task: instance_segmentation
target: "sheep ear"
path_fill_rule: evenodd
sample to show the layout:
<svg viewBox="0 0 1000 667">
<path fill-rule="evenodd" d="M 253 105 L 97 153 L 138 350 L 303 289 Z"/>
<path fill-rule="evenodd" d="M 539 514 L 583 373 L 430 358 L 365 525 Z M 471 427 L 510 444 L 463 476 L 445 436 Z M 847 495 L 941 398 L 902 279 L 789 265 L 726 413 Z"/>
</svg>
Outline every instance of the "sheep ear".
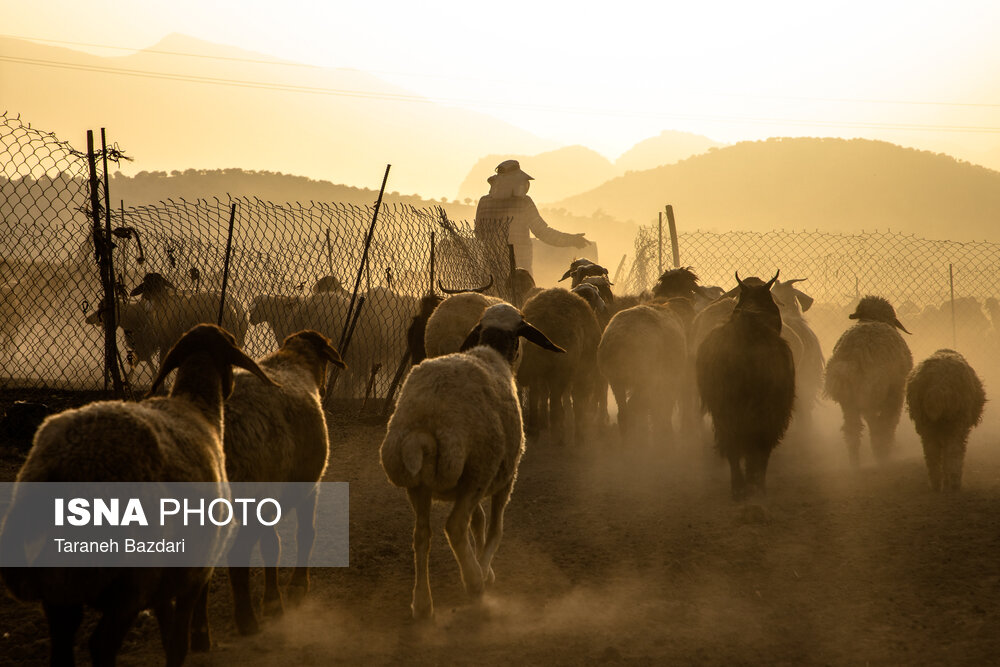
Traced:
<svg viewBox="0 0 1000 667">
<path fill-rule="evenodd" d="M 191 356 L 198 353 L 206 353 L 212 358 L 225 360 L 227 364 L 238 366 L 252 372 L 268 385 L 278 386 L 257 364 L 238 348 L 233 335 L 219 327 L 209 324 L 202 324 L 193 328 L 182 336 L 167 354 L 155 379 L 146 397 L 147 398 L 154 394 L 170 372 L 178 368 Z M 231 390 L 231 373 L 227 369 L 227 373 L 223 378 L 223 383 Z"/>
<path fill-rule="evenodd" d="M 237 366 L 251 372 L 267 385 L 274 387 L 280 387 L 281 385 L 272 379 L 257 365 L 255 361 L 245 354 L 235 343 L 234 338 L 227 351 L 227 360 L 230 365 Z"/>
<path fill-rule="evenodd" d="M 808 311 L 813 304 L 814 303 L 814 299 L 799 290 L 793 288 L 793 290 L 795 297 L 798 301 L 803 312 Z"/>
<path fill-rule="evenodd" d="M 523 322 L 518 329 L 517 334 L 523 337 L 527 340 L 547 350 L 564 354 L 565 350 L 552 342 L 543 333 L 527 322 Z"/>
<path fill-rule="evenodd" d="M 912 335 L 899 321 L 897 318 L 894 318 L 893 323 L 893 325 L 897 328 L 901 330 L 909 335 Z"/>
<path fill-rule="evenodd" d="M 460 347 L 460 351 L 464 352 L 478 344 L 481 332 L 481 325 L 477 324 L 475 328 L 472 329 Z"/>
<path fill-rule="evenodd" d="M 282 344 L 283 347 L 290 340 L 294 338 L 300 338 L 312 345 L 320 356 L 330 362 L 342 369 L 346 369 L 347 367 L 340 354 L 332 345 L 330 340 L 322 334 L 313 330 L 306 330 L 288 336 Z"/>
<path fill-rule="evenodd" d="M 569 278 L 573 275 L 573 270 L 572 268 L 567 270 L 557 282 L 561 282 Z"/>
<path fill-rule="evenodd" d="M 129 294 L 132 296 L 136 296 L 141 295 L 144 291 L 146 287 L 144 283 L 141 283 L 133 289 Z"/>
</svg>

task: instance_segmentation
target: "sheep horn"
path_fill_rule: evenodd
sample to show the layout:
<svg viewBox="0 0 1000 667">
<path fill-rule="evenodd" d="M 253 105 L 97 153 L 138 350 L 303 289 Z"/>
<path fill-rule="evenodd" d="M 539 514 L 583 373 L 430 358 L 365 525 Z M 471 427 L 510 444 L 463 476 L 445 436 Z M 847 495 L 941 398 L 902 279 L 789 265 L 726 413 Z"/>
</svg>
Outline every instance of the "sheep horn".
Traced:
<svg viewBox="0 0 1000 667">
<path fill-rule="evenodd" d="M 780 273 L 780 268 L 773 277 L 766 284 L 766 285 L 769 291 L 770 290 L 777 280 Z"/>
<path fill-rule="evenodd" d="M 444 287 L 440 280 L 438 280 L 438 286 L 441 291 L 447 294 L 456 294 L 473 292 L 477 293 L 481 293 L 492 287 L 494 279 L 492 274 L 490 274 L 488 282 L 486 285 L 477 288 L 465 289 L 449 289 Z"/>
<path fill-rule="evenodd" d="M 735 277 L 740 287 L 745 287 L 745 286 L 744 282 L 739 278 L 738 271 L 735 272 Z"/>
</svg>

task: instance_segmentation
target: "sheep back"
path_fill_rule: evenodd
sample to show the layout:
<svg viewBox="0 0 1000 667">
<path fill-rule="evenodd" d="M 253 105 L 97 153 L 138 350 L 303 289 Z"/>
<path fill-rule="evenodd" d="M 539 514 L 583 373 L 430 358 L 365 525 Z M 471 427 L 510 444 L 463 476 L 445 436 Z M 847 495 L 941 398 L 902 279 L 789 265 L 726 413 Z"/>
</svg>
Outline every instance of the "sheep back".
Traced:
<svg viewBox="0 0 1000 667">
<path fill-rule="evenodd" d="M 906 401 L 908 410 L 918 434 L 922 437 L 966 436 L 971 428 L 980 422 L 985 402 L 985 394 L 981 380 L 961 354 L 949 349 L 941 349 L 920 363 L 909 375 L 906 387 Z"/>
<path fill-rule="evenodd" d="M 485 310 L 490 306 L 503 303 L 502 299 L 472 292 L 451 295 L 439 305 L 428 319 L 425 334 L 425 349 L 428 357 L 433 358 L 458 351 L 471 330 L 475 327 Z"/>
<path fill-rule="evenodd" d="M 601 373 L 612 383 L 621 382 L 630 384 L 661 379 L 667 374 L 681 374 L 685 354 L 685 339 L 683 327 L 678 317 L 669 311 L 651 306 L 639 305 L 620 311 L 613 316 L 606 327 L 598 347 L 598 363 Z"/>
<path fill-rule="evenodd" d="M 712 416 L 718 443 L 728 441 L 734 436 L 743 442 L 761 442 L 773 447 L 785 432 L 790 421 L 795 393 L 795 374 L 792 354 L 787 342 L 771 330 L 759 325 L 734 319 L 709 333 L 696 354 L 696 380 L 703 404 Z M 729 438 L 718 438 L 719 433 L 725 434 Z"/>
<path fill-rule="evenodd" d="M 476 347 L 465 353 L 456 353 L 426 360 L 414 367 L 405 381 L 380 450 L 381 463 L 389 480 L 396 486 L 408 488 L 424 485 L 431 489 L 437 498 L 450 499 L 459 484 L 481 485 L 485 496 L 499 490 L 514 477 L 524 446 L 520 406 L 509 364 L 494 350 L 484 347 Z"/>
<path fill-rule="evenodd" d="M 247 371 L 234 371 L 234 390 L 225 405 L 224 438 L 226 471 L 231 482 L 287 481 L 292 482 L 314 482 L 320 479 L 326 467 L 328 456 L 328 431 L 315 378 L 295 360 L 277 351 L 260 361 L 259 366 L 281 386 L 275 387 L 266 385 Z"/>
<path fill-rule="evenodd" d="M 550 288 L 540 292 L 526 302 L 522 311 L 524 319 L 543 332 L 551 341 L 565 350 L 565 355 L 551 352 L 534 345 L 525 345 L 518 375 L 519 381 L 529 384 L 536 381 L 542 381 L 554 374 L 558 374 L 570 380 L 579 374 L 590 375 L 596 370 L 596 353 L 601 334 L 594 312 L 583 298 L 562 288 Z"/>
<path fill-rule="evenodd" d="M 913 365 L 911 352 L 901 334 L 891 325 L 875 321 L 861 321 L 845 331 L 835 345 L 826 369 L 824 389 L 827 395 L 841 405 L 875 405 L 894 392 L 902 392 L 904 382 Z"/>
</svg>

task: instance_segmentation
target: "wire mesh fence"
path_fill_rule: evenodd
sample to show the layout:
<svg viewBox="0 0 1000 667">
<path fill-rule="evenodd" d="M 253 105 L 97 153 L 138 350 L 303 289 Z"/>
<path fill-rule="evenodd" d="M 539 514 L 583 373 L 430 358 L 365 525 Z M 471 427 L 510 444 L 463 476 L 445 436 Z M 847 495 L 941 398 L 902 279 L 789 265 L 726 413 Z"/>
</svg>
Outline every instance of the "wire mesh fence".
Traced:
<svg viewBox="0 0 1000 667">
<path fill-rule="evenodd" d="M 92 387 L 103 380 L 103 371 L 94 372 L 93 356 L 100 358 L 103 348 L 100 332 L 80 326 L 84 314 L 94 306 L 94 285 L 101 285 L 87 212 L 90 205 L 89 175 L 86 156 L 51 134 L 33 128 L 18 117 L 0 117 L 0 218 L 4 230 L 0 237 L 0 386 L 44 386 L 51 383 L 70 388 Z"/>
<path fill-rule="evenodd" d="M 442 209 L 397 205 L 381 207 L 366 251 L 375 207 L 316 202 L 280 204 L 249 198 L 186 201 L 182 199 L 102 211 L 104 190 L 97 193 L 98 209 L 111 231 L 117 353 L 126 384 L 136 389 L 150 385 L 157 363 L 173 338 L 198 321 L 215 322 L 224 309 L 223 324 L 235 332 L 250 355 L 259 357 L 273 350 L 290 331 L 315 328 L 339 343 L 347 328 L 347 313 L 357 284 L 357 316 L 346 358 L 351 367 L 337 382 L 337 396 L 385 396 L 391 377 L 406 353 L 406 330 L 422 295 L 441 285 L 459 290 L 493 283 L 489 293 L 510 299 L 507 220 L 491 221 L 475 235 L 469 223 L 450 221 Z M 107 389 L 103 326 L 108 317 L 93 225 L 88 157 L 50 134 L 36 130 L 16 118 L 0 117 L 0 152 L 3 234 L 0 238 L 0 388 Z M 169 286 L 163 296 L 139 289 L 153 273 Z M 225 302 L 222 306 L 222 288 L 227 267 Z"/>
<path fill-rule="evenodd" d="M 842 332 L 853 322 L 847 318 L 859 298 L 869 293 L 885 297 L 894 305 L 901 321 L 914 334 L 906 339 L 918 360 L 943 347 L 959 349 L 982 374 L 1000 380 L 1000 356 L 996 355 L 1000 341 L 1000 312 L 998 280 L 1000 276 L 1000 244 L 987 242 L 960 242 L 931 240 L 890 232 L 875 232 L 849 235 L 818 232 L 714 232 L 697 231 L 678 234 L 681 265 L 691 265 L 703 284 L 734 288 L 736 270 L 743 277 L 755 275 L 767 279 L 780 269 L 782 279 L 805 278 L 799 287 L 816 300 L 805 316 L 818 334 L 827 355 Z M 624 281 L 624 291 L 637 294 L 651 287 L 659 274 L 661 257 L 666 269 L 672 255 L 669 238 L 664 238 L 664 247 L 658 247 L 660 235 L 656 226 L 642 227 L 636 237 L 634 261 Z"/>
<path fill-rule="evenodd" d="M 506 221 L 498 221 L 490 233 L 475 236 L 469 223 L 449 221 L 441 209 L 396 205 L 381 207 L 360 277 L 367 233 L 374 216 L 374 207 L 312 202 L 279 204 L 248 198 L 226 200 L 171 201 L 122 209 L 112 215 L 114 227 L 122 231 L 114 254 L 122 325 L 128 325 L 129 313 L 142 306 L 128 296 L 147 274 L 157 273 L 171 284 L 178 309 L 197 307 L 192 295 L 213 295 L 209 302 L 216 309 L 220 300 L 230 215 L 235 211 L 226 303 L 246 325 L 243 346 L 255 358 L 274 350 L 287 333 L 306 328 L 316 329 L 339 344 L 348 328 L 348 312 L 355 283 L 363 300 L 345 358 L 350 368 L 336 382 L 337 397 L 385 396 L 394 371 L 406 354 L 406 329 L 419 308 L 418 298 L 441 285 L 458 289 L 481 286 L 493 279 L 492 293 L 507 298 Z M 121 338 L 133 384 L 144 385 L 151 380 L 155 360 L 137 353 L 141 337 L 151 333 L 137 325 Z M 434 258 L 434 276 L 431 272 L 432 243 Z"/>
</svg>

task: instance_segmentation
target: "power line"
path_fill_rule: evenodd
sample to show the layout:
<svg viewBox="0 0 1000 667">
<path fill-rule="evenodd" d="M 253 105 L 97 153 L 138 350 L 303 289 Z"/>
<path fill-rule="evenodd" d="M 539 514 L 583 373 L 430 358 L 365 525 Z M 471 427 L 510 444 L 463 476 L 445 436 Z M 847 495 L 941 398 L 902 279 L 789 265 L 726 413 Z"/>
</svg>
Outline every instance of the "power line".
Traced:
<svg viewBox="0 0 1000 667">
<path fill-rule="evenodd" d="M 203 54 L 146 48 L 123 47 L 111 45 L 0 34 L 1 38 L 102 49 L 215 60 L 322 70 L 330 68 L 318 65 L 289 61 Z M 753 99 L 860 104 L 872 104 L 982 108 L 1000 108 L 1000 103 L 986 103 L 920 100 L 895 100 L 875 98 L 855 98 L 766 95 L 742 93 L 700 92 L 701 95 L 746 98 Z M 420 73 L 364 69 L 366 73 L 418 78 L 431 78 L 451 80 L 484 80 L 479 78 L 449 76 Z"/>
<path fill-rule="evenodd" d="M 0 61 L 61 69 L 146 78 L 275 91 L 430 104 L 440 104 L 489 109 L 496 108 L 595 116 L 664 118 L 678 120 L 779 125 L 943 132 L 1000 133 L 1000 127 L 989 126 L 936 125 L 781 118 L 679 114 L 653 111 L 583 108 L 509 102 L 472 100 L 459 98 L 429 97 L 406 93 L 375 92 L 233 79 L 89 65 L 0 55 Z"/>
</svg>

